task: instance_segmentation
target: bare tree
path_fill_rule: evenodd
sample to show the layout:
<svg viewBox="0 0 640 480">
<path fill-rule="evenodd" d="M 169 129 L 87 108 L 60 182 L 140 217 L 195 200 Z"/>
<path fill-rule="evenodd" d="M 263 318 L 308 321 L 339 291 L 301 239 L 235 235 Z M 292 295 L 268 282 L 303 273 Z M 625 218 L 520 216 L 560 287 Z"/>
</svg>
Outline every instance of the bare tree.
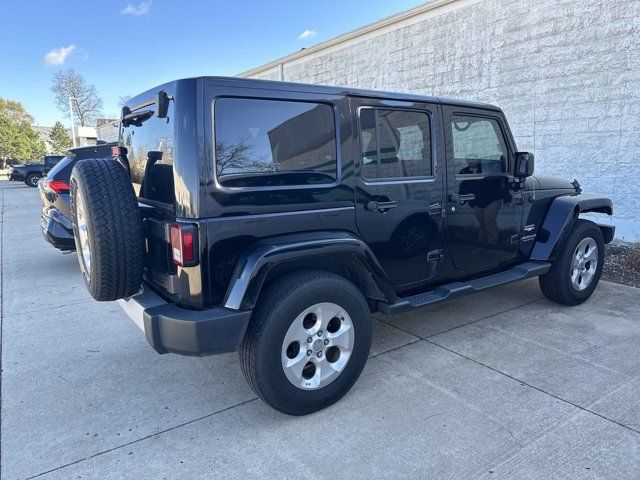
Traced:
<svg viewBox="0 0 640 480">
<path fill-rule="evenodd" d="M 120 96 L 118 99 L 118 106 L 121 108 L 125 106 L 128 101 L 132 98 L 130 95 L 125 94 L 125 95 Z"/>
<path fill-rule="evenodd" d="M 234 173 L 250 170 L 258 172 L 267 172 L 275 170 L 273 162 L 266 162 L 259 158 L 253 158 L 250 154 L 254 147 L 247 144 L 244 140 L 240 140 L 237 144 L 230 144 L 219 141 L 216 142 L 215 154 L 216 158 L 217 174 L 220 176 L 225 174 Z"/>
<path fill-rule="evenodd" d="M 56 71 L 53 76 L 51 89 L 55 96 L 56 105 L 62 113 L 68 114 L 69 108 L 69 100 L 70 98 L 74 114 L 81 126 L 89 126 L 95 123 L 96 118 L 101 115 L 102 101 L 97 92 L 95 86 L 89 85 L 81 75 L 72 69 Z"/>
</svg>

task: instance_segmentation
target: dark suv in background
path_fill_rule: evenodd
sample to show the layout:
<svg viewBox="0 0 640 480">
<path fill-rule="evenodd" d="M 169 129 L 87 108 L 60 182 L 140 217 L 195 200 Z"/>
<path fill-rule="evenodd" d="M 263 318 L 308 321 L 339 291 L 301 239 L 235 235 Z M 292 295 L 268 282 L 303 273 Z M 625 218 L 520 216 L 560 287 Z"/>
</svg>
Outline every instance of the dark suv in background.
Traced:
<svg viewBox="0 0 640 480">
<path fill-rule="evenodd" d="M 116 143 L 104 143 L 94 146 L 79 147 L 68 150 L 65 156 L 51 169 L 46 177 L 37 183 L 43 206 L 41 217 L 41 229 L 46 240 L 56 248 L 63 251 L 75 250 L 69 192 L 69 182 L 72 170 L 78 161 L 94 158 L 103 158 L 110 159 L 114 158 L 119 150 Z"/>
<path fill-rule="evenodd" d="M 43 157 L 42 162 L 35 162 L 24 164 L 13 165 L 8 167 L 9 172 L 8 177 L 10 181 L 24 181 L 25 184 L 31 187 L 36 187 L 39 180 L 45 176 L 63 157 L 62 155 L 47 155 Z"/>
<path fill-rule="evenodd" d="M 134 97 L 122 111 L 119 161 L 89 160 L 77 163 L 70 178 L 74 229 L 80 267 L 88 290 L 98 301 L 118 300 L 158 353 L 205 355 L 239 350 L 243 374 L 257 394 L 276 409 L 291 414 L 307 414 L 334 403 L 350 389 L 362 371 L 371 346 L 371 313 L 398 314 L 461 295 L 537 276 L 544 296 L 565 306 L 585 302 L 595 289 L 602 270 L 605 244 L 613 239 L 614 229 L 579 217 L 584 212 L 612 213 L 612 202 L 606 198 L 583 195 L 578 182 L 533 175 L 534 155 L 518 150 L 502 110 L 492 105 L 424 96 L 234 78 L 205 77 L 171 82 Z"/>
</svg>

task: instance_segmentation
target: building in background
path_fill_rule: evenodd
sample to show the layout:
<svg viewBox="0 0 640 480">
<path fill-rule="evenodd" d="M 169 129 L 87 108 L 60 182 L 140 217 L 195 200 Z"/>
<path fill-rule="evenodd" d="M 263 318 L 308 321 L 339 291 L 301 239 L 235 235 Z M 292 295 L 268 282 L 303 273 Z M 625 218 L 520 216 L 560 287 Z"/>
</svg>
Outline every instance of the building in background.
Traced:
<svg viewBox="0 0 640 480">
<path fill-rule="evenodd" d="M 619 236 L 633 241 L 640 232 L 640 200 L 637 173 L 640 169 L 640 27 L 640 2 L 636 0 L 538 0 L 436 0 L 342 35 L 241 74 L 246 77 L 408 92 L 481 101 L 499 105 L 505 111 L 520 150 L 535 152 L 537 173 L 578 179 L 586 192 L 604 194 L 611 197 L 615 204 L 613 221 Z"/>
<path fill-rule="evenodd" d="M 114 142 L 118 140 L 119 132 L 119 119 L 97 119 L 96 123 L 97 139 L 101 141 Z"/>
<path fill-rule="evenodd" d="M 76 142 L 76 146 L 86 146 L 95 145 L 97 140 L 96 127 L 76 126 L 75 129 Z M 69 131 L 70 135 L 72 133 Z"/>
<path fill-rule="evenodd" d="M 89 127 L 75 126 L 76 146 L 87 146 L 96 144 L 97 136 L 95 127 Z M 44 141 L 47 148 L 47 153 L 58 153 L 51 151 L 51 147 L 49 141 L 51 132 L 54 127 L 42 126 L 34 126 L 33 128 L 39 133 L 40 139 Z M 70 138 L 72 134 L 69 128 L 66 131 Z"/>
<path fill-rule="evenodd" d="M 49 154 L 54 153 L 51 148 L 49 141 L 50 137 L 51 130 L 52 132 L 53 127 L 41 126 L 34 125 L 33 128 L 39 135 L 40 140 L 42 140 L 45 144 L 47 152 L 45 153 Z M 70 130 L 66 130 L 69 134 Z"/>
</svg>

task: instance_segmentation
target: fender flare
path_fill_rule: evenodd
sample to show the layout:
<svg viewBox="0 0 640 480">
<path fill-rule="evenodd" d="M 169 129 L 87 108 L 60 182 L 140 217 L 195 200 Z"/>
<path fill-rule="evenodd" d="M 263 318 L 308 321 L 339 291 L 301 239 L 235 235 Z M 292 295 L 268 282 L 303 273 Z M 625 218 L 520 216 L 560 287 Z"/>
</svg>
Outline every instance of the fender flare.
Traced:
<svg viewBox="0 0 640 480">
<path fill-rule="evenodd" d="M 537 235 L 530 258 L 534 260 L 547 261 L 555 256 L 557 246 L 562 244 L 564 240 L 571 230 L 580 213 L 597 212 L 612 215 L 613 211 L 613 204 L 609 198 L 589 195 L 567 195 L 555 198 L 551 204 L 541 228 Z M 609 243 L 613 238 L 615 227 L 606 225 L 599 225 L 605 239 L 605 243 Z"/>
<path fill-rule="evenodd" d="M 253 309 L 266 277 L 273 267 L 307 257 L 332 256 L 343 254 L 355 257 L 364 263 L 377 287 L 387 300 L 391 300 L 394 296 L 390 283 L 380 264 L 373 253 L 365 243 L 357 237 L 346 232 L 331 232 L 322 231 L 283 235 L 260 240 L 247 247 L 241 254 L 237 261 L 230 283 L 223 301 L 224 307 L 235 310 Z"/>
</svg>

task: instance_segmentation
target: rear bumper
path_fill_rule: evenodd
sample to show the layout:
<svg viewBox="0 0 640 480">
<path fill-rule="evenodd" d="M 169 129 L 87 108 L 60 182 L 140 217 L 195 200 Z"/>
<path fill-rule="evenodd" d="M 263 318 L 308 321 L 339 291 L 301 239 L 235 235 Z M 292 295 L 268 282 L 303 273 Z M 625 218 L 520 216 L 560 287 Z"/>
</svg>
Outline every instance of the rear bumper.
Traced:
<svg viewBox="0 0 640 480">
<path fill-rule="evenodd" d="M 117 301 L 131 319 L 144 333 L 149 344 L 159 353 L 173 353 L 192 356 L 202 356 L 237 351 L 244 337 L 251 314 L 250 310 L 238 311 L 220 307 L 203 310 L 192 310 L 181 308 L 164 300 L 151 289 L 144 281 L 140 293 L 127 299 Z"/>
<path fill-rule="evenodd" d="M 53 207 L 47 210 L 43 210 L 40 219 L 40 227 L 44 236 L 45 240 L 55 247 L 60 250 L 75 250 L 76 246 L 73 237 L 73 224 L 64 216 Z"/>
<path fill-rule="evenodd" d="M 56 248 L 65 251 L 74 250 L 75 246 L 72 223 L 55 209 L 49 209 L 42 212 L 40 225 L 44 238 Z"/>
</svg>

